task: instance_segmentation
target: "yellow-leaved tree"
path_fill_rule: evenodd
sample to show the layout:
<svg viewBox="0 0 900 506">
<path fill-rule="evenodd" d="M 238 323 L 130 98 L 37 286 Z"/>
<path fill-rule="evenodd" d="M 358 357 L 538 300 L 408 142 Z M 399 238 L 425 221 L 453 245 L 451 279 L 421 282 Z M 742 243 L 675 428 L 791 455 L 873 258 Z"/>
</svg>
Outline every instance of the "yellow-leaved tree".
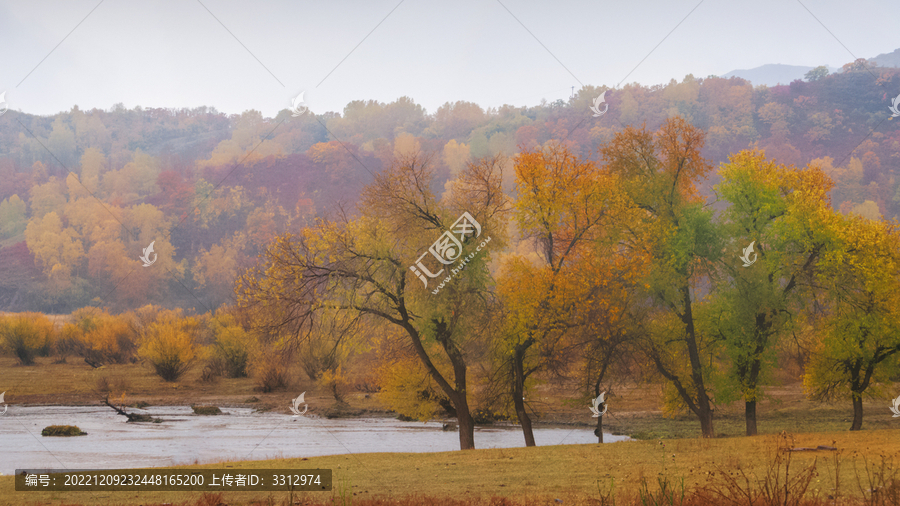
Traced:
<svg viewBox="0 0 900 506">
<path fill-rule="evenodd" d="M 420 153 L 398 158 L 365 189 L 357 216 L 322 221 L 298 234 L 284 234 L 270 244 L 258 265 L 239 278 L 237 290 L 240 305 L 259 314 L 271 315 L 263 330 L 305 338 L 316 326 L 317 321 L 334 311 L 348 314 L 346 321 L 378 322 L 402 333 L 441 394 L 448 398 L 458 416 L 460 449 L 474 448 L 474 422 L 469 409 L 469 383 L 467 375 L 473 347 L 486 337 L 478 325 L 489 312 L 486 294 L 490 276 L 487 264 L 492 250 L 501 248 L 505 237 L 505 221 L 501 218 L 509 203 L 500 186 L 499 159 L 484 159 L 469 165 L 445 199 L 437 199 L 431 190 L 435 171 L 428 157 Z M 415 266 L 430 262 L 424 271 Z"/>
<path fill-rule="evenodd" d="M 810 295 L 806 281 L 816 269 L 818 260 L 832 240 L 831 224 L 836 218 L 828 197 L 832 184 L 828 176 L 814 165 L 803 170 L 778 164 L 756 149 L 733 154 L 720 170 L 722 181 L 716 188 L 718 194 L 731 205 L 721 214 L 720 231 L 734 253 L 721 258 L 705 326 L 710 333 L 721 338 L 730 359 L 729 376 L 745 403 L 746 435 L 757 434 L 756 407 L 762 393 L 760 386 L 775 364 L 775 355 L 780 338 L 791 333 L 805 299 Z M 739 254 L 747 245 L 753 245 L 752 265 L 742 265 Z"/>
<path fill-rule="evenodd" d="M 27 223 L 26 214 L 26 203 L 16 194 L 0 202 L 0 239 L 5 239 L 10 237 L 14 237 L 24 232 Z"/>
<path fill-rule="evenodd" d="M 815 399 L 829 399 L 840 396 L 850 396 L 854 413 L 850 430 L 861 430 L 863 418 L 863 396 L 873 393 L 873 387 L 886 380 L 891 371 L 896 371 L 897 357 L 900 353 L 900 235 L 895 223 L 867 219 L 857 215 L 842 218 L 836 225 L 837 240 L 821 259 L 818 282 L 827 289 L 822 303 L 828 311 L 821 321 L 820 333 L 804 378 L 804 385 L 808 394 Z"/>
<path fill-rule="evenodd" d="M 35 257 L 36 262 L 48 279 L 55 280 L 67 280 L 79 266 L 84 257 L 84 249 L 78 233 L 72 228 L 63 226 L 62 221 L 57 213 L 52 211 L 40 218 L 32 218 L 25 230 L 26 243 L 29 249 Z"/>
</svg>

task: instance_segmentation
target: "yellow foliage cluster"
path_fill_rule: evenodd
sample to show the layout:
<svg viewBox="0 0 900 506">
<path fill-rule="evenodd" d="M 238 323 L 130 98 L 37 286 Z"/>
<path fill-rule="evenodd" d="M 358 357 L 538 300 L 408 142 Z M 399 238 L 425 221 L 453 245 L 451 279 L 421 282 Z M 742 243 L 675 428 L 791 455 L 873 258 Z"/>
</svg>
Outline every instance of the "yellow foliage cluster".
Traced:
<svg viewBox="0 0 900 506">
<path fill-rule="evenodd" d="M 0 345 L 4 350 L 13 354 L 24 365 L 32 365 L 36 355 L 48 356 L 54 344 L 55 335 L 53 322 L 43 314 L 30 312 L 0 317 Z"/>
<path fill-rule="evenodd" d="M 219 373 L 234 378 L 247 376 L 250 362 L 259 356 L 256 340 L 236 320 L 233 315 L 224 313 L 215 316 L 209 321 L 209 326 L 213 333 L 215 341 L 212 346 L 211 360 L 215 367 L 219 369 Z"/>
<path fill-rule="evenodd" d="M 345 369 L 338 365 L 335 369 L 327 369 L 322 372 L 317 382 L 319 386 L 331 392 L 336 401 L 343 401 L 346 394 L 350 391 L 352 386 Z"/>
<path fill-rule="evenodd" d="M 97 364 L 107 362 L 124 363 L 131 357 L 134 351 L 134 333 L 126 318 L 120 315 L 112 315 L 104 311 L 94 308 L 84 308 L 73 313 L 74 323 L 66 323 L 61 332 L 61 336 L 71 349 L 91 363 Z"/>
<path fill-rule="evenodd" d="M 139 356 L 149 362 L 163 379 L 167 381 L 175 381 L 190 368 L 198 357 L 198 348 L 199 322 L 196 318 L 188 317 L 181 317 L 180 311 L 161 311 L 155 320 L 144 328 L 140 339 Z"/>
<path fill-rule="evenodd" d="M 413 356 L 407 356 L 391 361 L 384 361 L 376 371 L 377 382 L 382 389 L 380 399 L 392 410 L 402 415 L 424 421 L 434 418 L 439 413 L 441 408 L 434 395 L 427 394 L 436 391 L 432 381 L 419 360 Z"/>
</svg>

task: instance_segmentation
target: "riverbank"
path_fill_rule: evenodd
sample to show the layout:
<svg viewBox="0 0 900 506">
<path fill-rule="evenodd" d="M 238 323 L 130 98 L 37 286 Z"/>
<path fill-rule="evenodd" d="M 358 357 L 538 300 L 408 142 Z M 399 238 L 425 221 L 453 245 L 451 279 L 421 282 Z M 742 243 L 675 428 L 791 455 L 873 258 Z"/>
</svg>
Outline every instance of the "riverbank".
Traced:
<svg viewBox="0 0 900 506">
<path fill-rule="evenodd" d="M 71 357 L 68 363 L 57 363 L 41 356 L 35 366 L 19 366 L 11 357 L 1 357 L 0 362 L 0 391 L 6 391 L 5 403 L 18 406 L 99 406 L 108 393 L 118 399 L 124 392 L 126 405 L 179 406 L 206 405 L 224 408 L 244 408 L 262 412 L 290 414 L 290 401 L 304 391 L 309 413 L 322 417 L 398 417 L 380 401 L 377 393 L 348 392 L 343 405 L 295 371 L 291 385 L 286 389 L 274 392 L 260 392 L 251 378 L 224 378 L 214 382 L 203 382 L 196 367 L 177 382 L 164 382 L 148 367 L 141 364 L 117 364 L 94 368 Z M 687 414 L 665 418 L 658 404 L 660 386 L 654 385 L 616 386 L 608 397 L 610 408 L 603 420 L 605 432 L 641 439 L 690 438 L 699 436 L 699 425 L 695 417 Z M 776 434 L 783 431 L 812 432 L 842 431 L 849 429 L 851 409 L 849 400 L 828 404 L 813 403 L 806 398 L 799 383 L 764 387 L 765 397 L 758 405 L 760 434 Z M 545 383 L 536 387 L 526 400 L 536 426 L 594 427 L 596 420 L 589 415 L 588 403 L 572 400 L 574 390 L 563 385 Z M 718 406 L 715 416 L 716 434 L 720 437 L 744 436 L 743 404 Z M 886 399 L 865 399 L 864 429 L 900 429 L 888 408 L 891 402 Z"/>
<path fill-rule="evenodd" d="M 735 471 L 746 474 L 754 485 L 774 473 L 787 483 L 786 477 L 800 478 L 811 469 L 808 491 L 811 496 L 860 497 L 861 491 L 878 486 L 866 474 L 882 464 L 879 454 L 887 457 L 887 477 L 894 475 L 897 464 L 889 459 L 900 454 L 900 439 L 893 430 L 743 437 L 739 438 L 637 441 L 600 445 L 593 444 L 484 449 L 430 453 L 367 453 L 296 459 L 232 462 L 178 467 L 232 470 L 253 469 L 333 469 L 335 491 L 294 494 L 295 504 L 361 504 L 397 504 L 406 498 L 406 504 L 425 504 L 408 498 L 426 496 L 461 502 L 444 504 L 493 504 L 497 505 L 534 504 L 593 505 L 613 494 L 620 505 L 646 485 L 650 493 L 658 493 L 661 480 L 689 492 L 722 486 Z M 28 493 L 13 491 L 13 477 L 0 477 L 0 504 L 109 505 L 206 504 L 201 493 L 178 492 Z M 248 493 L 228 492 L 210 504 L 289 504 L 289 493 Z M 786 452 L 791 448 L 816 448 L 820 445 L 836 448 L 811 451 Z M 339 497 L 341 487 L 346 499 Z"/>
</svg>

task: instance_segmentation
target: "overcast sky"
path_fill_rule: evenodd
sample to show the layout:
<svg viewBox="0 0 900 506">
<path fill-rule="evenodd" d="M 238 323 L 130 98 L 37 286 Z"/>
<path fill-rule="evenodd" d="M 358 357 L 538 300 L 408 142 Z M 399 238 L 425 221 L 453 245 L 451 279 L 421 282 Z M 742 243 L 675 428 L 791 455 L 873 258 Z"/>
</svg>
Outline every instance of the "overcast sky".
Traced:
<svg viewBox="0 0 900 506">
<path fill-rule="evenodd" d="M 858 57 L 868 58 L 900 48 L 900 30 L 896 0 L 756 0 L 565 1 L 485 0 L 461 1 L 392 0 L 307 2 L 206 0 L 133 1 L 129 0 L 26 0 L 0 2 L 0 46 L 3 52 L 0 92 L 5 91 L 10 109 L 47 116 L 73 107 L 109 109 L 113 105 L 177 108 L 206 105 L 231 114 L 255 108 L 268 117 L 289 106 L 292 98 L 305 89 L 306 104 L 315 112 L 341 111 L 350 100 L 375 99 L 386 103 L 407 95 L 431 112 L 447 101 L 467 100 L 488 107 L 510 104 L 519 106 L 565 98 L 583 85 L 660 84 L 692 74 L 699 78 L 772 63 L 839 66 Z"/>
</svg>

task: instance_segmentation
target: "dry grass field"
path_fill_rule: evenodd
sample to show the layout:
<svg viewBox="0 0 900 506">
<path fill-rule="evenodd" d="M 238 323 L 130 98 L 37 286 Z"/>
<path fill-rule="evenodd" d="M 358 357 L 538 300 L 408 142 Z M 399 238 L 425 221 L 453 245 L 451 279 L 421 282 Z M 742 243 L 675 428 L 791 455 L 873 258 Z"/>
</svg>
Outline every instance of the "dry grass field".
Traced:
<svg viewBox="0 0 900 506">
<path fill-rule="evenodd" d="M 431 504 L 438 500 L 421 497 L 460 500 L 459 504 L 557 504 L 614 504 L 632 504 L 646 485 L 647 494 L 658 494 L 661 482 L 673 486 L 679 497 L 683 486 L 687 504 L 729 504 L 725 502 L 701 502 L 703 491 L 728 490 L 729 477 L 748 476 L 751 490 L 769 477 L 771 484 L 778 480 L 792 491 L 799 489 L 793 482 L 806 477 L 806 497 L 824 499 L 811 504 L 836 504 L 827 498 L 845 498 L 844 504 L 858 504 L 871 494 L 865 491 L 880 487 L 886 490 L 892 475 L 895 479 L 900 449 L 900 438 L 892 429 L 740 438 L 635 441 L 601 445 L 574 445 L 503 449 L 488 449 L 422 454 L 360 454 L 309 458 L 210 464 L 189 467 L 240 469 L 268 468 L 333 469 L 335 486 L 332 492 L 306 492 L 292 497 L 297 504 L 388 504 Z M 0 505 L 36 504 L 105 505 L 126 504 L 206 504 L 201 493 L 146 492 L 30 493 L 14 492 L 12 477 L 0 477 Z M 211 504 L 288 504 L 289 493 L 239 493 L 226 493 Z M 834 446 L 836 451 L 783 452 L 784 448 L 815 447 L 819 445 Z M 884 457 L 890 472 L 882 482 L 872 472 L 880 469 Z"/>
</svg>

